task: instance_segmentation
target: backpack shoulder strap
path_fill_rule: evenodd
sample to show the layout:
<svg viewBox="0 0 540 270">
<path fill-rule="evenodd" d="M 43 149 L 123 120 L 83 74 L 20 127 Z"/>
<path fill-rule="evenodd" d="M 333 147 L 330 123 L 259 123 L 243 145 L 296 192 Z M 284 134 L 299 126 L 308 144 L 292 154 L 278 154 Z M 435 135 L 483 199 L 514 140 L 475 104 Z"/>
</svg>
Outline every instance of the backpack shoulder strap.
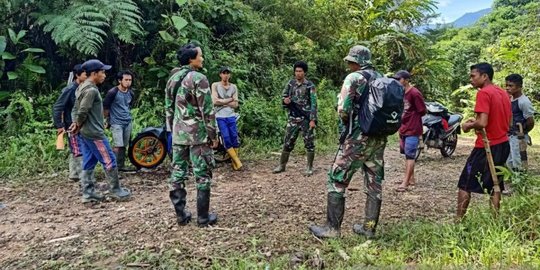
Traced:
<svg viewBox="0 0 540 270">
<path fill-rule="evenodd" d="M 369 71 L 365 70 L 360 70 L 359 72 L 366 80 L 366 86 L 364 90 L 360 96 L 358 100 L 359 105 L 365 103 L 366 100 L 368 96 L 369 90 L 369 84 L 371 83 L 371 79 L 374 77 Z"/>
<path fill-rule="evenodd" d="M 182 81 L 184 80 L 191 71 L 187 71 L 183 76 L 181 76 L 178 81 L 180 83 L 174 87 L 172 95 L 173 99 L 172 105 L 171 106 L 174 112 L 175 109 L 176 97 L 177 96 L 178 90 L 181 86 Z"/>
<path fill-rule="evenodd" d="M 372 77 L 372 75 L 366 70 L 362 70 L 358 73 L 362 74 L 363 77 L 364 75 L 364 77 L 368 82 L 369 83 Z"/>
</svg>

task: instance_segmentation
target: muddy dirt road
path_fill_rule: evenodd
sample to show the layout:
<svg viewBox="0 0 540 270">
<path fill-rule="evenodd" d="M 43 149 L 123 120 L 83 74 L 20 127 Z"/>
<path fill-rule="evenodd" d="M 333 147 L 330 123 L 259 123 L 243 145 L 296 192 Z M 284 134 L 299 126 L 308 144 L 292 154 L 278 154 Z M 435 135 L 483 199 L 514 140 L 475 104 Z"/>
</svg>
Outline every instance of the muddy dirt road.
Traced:
<svg viewBox="0 0 540 270">
<path fill-rule="evenodd" d="M 309 178 L 302 176 L 305 164 L 304 157 L 293 156 L 285 173 L 275 175 L 270 173 L 278 158 L 252 162 L 247 162 L 245 172 L 231 172 L 228 166 L 222 166 L 215 171 L 215 183 L 212 191 L 211 208 L 219 214 L 220 220 L 217 227 L 204 229 L 196 227 L 193 223 L 185 227 L 178 227 L 175 223 L 174 212 L 169 202 L 166 181 L 169 172 L 163 167 L 153 172 L 128 175 L 123 183 L 133 190 L 133 200 L 121 203 L 109 202 L 87 207 L 80 202 L 80 192 L 77 184 L 63 179 L 47 179 L 19 186 L 0 186 L 0 200 L 5 206 L 0 212 L 0 268 L 17 269 L 42 268 L 52 261 L 61 260 L 73 266 L 91 264 L 98 267 L 113 268 L 124 265 L 122 260 L 128 253 L 144 249 L 157 251 L 173 247 L 178 253 L 179 259 L 203 260 L 215 257 L 225 257 L 233 253 L 241 254 L 253 249 L 255 241 L 258 252 L 267 256 L 291 253 L 304 247 L 319 244 L 308 232 L 307 226 L 315 222 L 322 223 L 325 218 L 326 173 L 334 155 L 320 157 L 315 160 L 316 174 Z M 430 150 L 421 157 L 417 166 L 417 185 L 413 190 L 403 193 L 396 192 L 394 181 L 402 179 L 404 162 L 395 145 L 390 145 L 385 155 L 386 164 L 381 223 L 383 232 L 385 225 L 407 219 L 427 218 L 436 222 L 446 222 L 454 217 L 456 186 L 460 172 L 473 143 L 471 138 L 460 138 L 458 149 L 452 158 L 444 159 L 437 150 Z M 356 174 L 348 192 L 347 207 L 342 232 L 346 238 L 351 235 L 352 224 L 362 219 L 365 196 L 360 175 Z M 193 181 L 188 187 L 188 207 L 195 214 L 195 191 Z"/>
</svg>

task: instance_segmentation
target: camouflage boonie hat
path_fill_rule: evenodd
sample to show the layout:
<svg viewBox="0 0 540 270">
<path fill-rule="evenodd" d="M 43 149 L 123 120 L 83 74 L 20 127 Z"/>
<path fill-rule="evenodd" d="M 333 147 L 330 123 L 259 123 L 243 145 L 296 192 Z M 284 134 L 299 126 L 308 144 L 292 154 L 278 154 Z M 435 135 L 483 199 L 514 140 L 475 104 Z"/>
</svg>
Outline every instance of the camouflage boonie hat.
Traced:
<svg viewBox="0 0 540 270">
<path fill-rule="evenodd" d="M 347 61 L 356 63 L 360 65 L 372 64 L 371 63 L 371 54 L 370 50 L 366 47 L 361 45 L 357 45 L 352 47 L 349 51 L 348 55 L 344 58 L 344 61 Z"/>
</svg>

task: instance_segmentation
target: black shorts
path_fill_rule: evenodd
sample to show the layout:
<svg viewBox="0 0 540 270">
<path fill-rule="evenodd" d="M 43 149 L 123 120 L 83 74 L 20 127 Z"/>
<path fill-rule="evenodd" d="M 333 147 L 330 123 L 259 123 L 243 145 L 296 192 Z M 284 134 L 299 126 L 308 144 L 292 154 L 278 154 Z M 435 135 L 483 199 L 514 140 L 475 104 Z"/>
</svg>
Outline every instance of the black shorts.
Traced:
<svg viewBox="0 0 540 270">
<path fill-rule="evenodd" d="M 468 192 L 492 194 L 493 188 L 493 182 L 490 171 L 484 148 L 474 148 L 469 157 L 461 174 L 457 187 Z M 504 166 L 509 155 L 510 151 L 509 142 L 504 142 L 490 147 L 495 166 Z M 498 176 L 499 182 L 501 190 L 504 190 L 503 176 Z"/>
</svg>

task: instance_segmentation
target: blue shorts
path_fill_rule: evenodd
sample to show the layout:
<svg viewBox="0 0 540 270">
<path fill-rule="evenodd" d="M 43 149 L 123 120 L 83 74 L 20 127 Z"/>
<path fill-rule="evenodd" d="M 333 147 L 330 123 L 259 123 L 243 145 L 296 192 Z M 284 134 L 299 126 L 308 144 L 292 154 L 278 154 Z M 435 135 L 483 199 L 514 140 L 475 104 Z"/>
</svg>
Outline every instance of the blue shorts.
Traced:
<svg viewBox="0 0 540 270">
<path fill-rule="evenodd" d="M 419 137 L 417 136 L 399 136 L 401 137 L 400 144 L 400 152 L 405 155 L 406 159 L 409 160 L 415 160 L 417 154 L 419 142 Z"/>
</svg>

